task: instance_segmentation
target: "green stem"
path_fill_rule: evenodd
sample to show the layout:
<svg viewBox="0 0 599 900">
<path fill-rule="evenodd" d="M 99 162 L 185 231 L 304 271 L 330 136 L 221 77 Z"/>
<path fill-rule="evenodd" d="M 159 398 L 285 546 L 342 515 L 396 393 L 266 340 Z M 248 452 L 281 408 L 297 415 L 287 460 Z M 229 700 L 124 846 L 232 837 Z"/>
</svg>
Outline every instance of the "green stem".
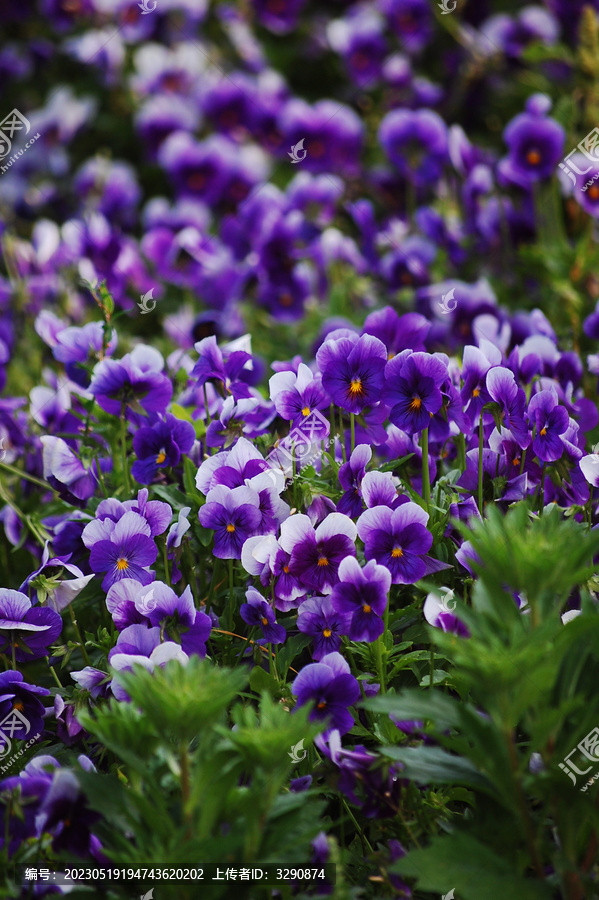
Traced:
<svg viewBox="0 0 599 900">
<path fill-rule="evenodd" d="M 426 505 L 427 511 L 430 515 L 431 496 L 429 462 L 428 441 L 428 428 L 425 428 L 421 433 L 422 465 L 422 474 L 423 496 Z"/>
<path fill-rule="evenodd" d="M 383 652 L 384 644 L 383 646 L 384 634 L 375 641 L 375 650 L 377 666 L 380 682 L 380 691 L 383 695 L 386 691 L 386 677 L 385 668 L 383 660 Z"/>
<path fill-rule="evenodd" d="M 203 388 L 204 402 L 205 406 L 206 418 L 206 427 L 211 423 L 211 417 L 209 411 L 209 406 L 207 392 L 207 387 L 205 382 Z"/>
<path fill-rule="evenodd" d="M 464 472 L 466 468 L 466 458 L 465 435 L 461 432 L 457 437 L 457 459 L 458 465 L 461 471 Z"/>
<path fill-rule="evenodd" d="M 11 465 L 0 461 L 0 468 L 4 469 L 22 478 L 47 490 L 51 490 L 58 495 L 58 493 L 49 483 L 34 476 L 30 475 Z"/>
<path fill-rule="evenodd" d="M 229 595 L 231 611 L 231 615 L 233 610 L 234 602 L 234 578 L 233 559 L 229 559 L 228 563 L 229 571 Z"/>
<path fill-rule="evenodd" d="M 545 460 L 543 463 L 541 480 L 540 491 L 540 500 L 539 515 L 542 516 L 543 515 L 544 507 L 545 484 L 547 464 Z"/>
<path fill-rule="evenodd" d="M 16 661 L 16 643 L 13 637 L 12 646 L 11 644 L 12 662 L 12 666 L 13 670 L 17 670 Z"/>
<path fill-rule="evenodd" d="M 167 584 L 171 587 L 171 579 L 169 571 L 169 567 L 167 545 L 167 539 L 165 533 L 163 543 L 163 560 L 165 572 L 165 579 Z"/>
<path fill-rule="evenodd" d="M 128 496 L 131 494 L 131 487 L 129 471 L 127 460 L 127 428 L 125 412 L 125 405 L 123 402 L 122 406 L 120 419 L 121 425 L 121 450 L 122 466 L 125 485 Z"/>
<path fill-rule="evenodd" d="M 478 471 L 478 505 L 481 516 L 483 515 L 483 458 L 484 436 L 483 415 L 482 410 L 480 414 L 479 431 L 479 448 Z"/>
<path fill-rule="evenodd" d="M 353 453 L 355 448 L 355 417 L 353 413 L 350 413 L 350 417 L 351 439 L 351 453 Z"/>
<path fill-rule="evenodd" d="M 429 689 L 432 689 L 434 680 L 434 671 L 435 655 L 434 646 L 431 642 L 430 654 L 429 673 Z"/>
<path fill-rule="evenodd" d="M 87 666 L 91 666 L 91 662 L 88 655 L 77 621 L 75 615 L 72 605 L 69 605 L 69 609 L 70 615 L 74 628 L 77 638 L 79 642 L 83 657 Z"/>
<path fill-rule="evenodd" d="M 63 686 L 53 666 L 49 665 L 49 668 L 57 685 L 59 688 L 63 688 Z"/>
<path fill-rule="evenodd" d="M 190 784 L 189 761 L 188 743 L 186 739 L 182 739 L 180 746 L 181 793 L 182 795 L 183 817 L 187 827 L 185 835 L 186 839 L 190 840 L 192 836 L 192 813 L 190 807 L 190 797 L 191 793 Z"/>
<path fill-rule="evenodd" d="M 205 611 L 208 612 L 210 608 L 214 592 L 217 582 L 217 573 L 220 567 L 221 563 L 220 558 L 215 557 L 215 561 L 211 580 L 207 599 L 206 604 Z"/>
</svg>

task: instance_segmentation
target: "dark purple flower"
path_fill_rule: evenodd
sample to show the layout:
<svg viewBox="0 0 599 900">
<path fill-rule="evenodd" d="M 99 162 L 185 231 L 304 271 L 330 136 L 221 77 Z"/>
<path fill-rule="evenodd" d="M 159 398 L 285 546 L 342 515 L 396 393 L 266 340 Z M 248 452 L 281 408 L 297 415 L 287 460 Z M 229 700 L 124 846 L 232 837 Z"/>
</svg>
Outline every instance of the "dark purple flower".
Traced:
<svg viewBox="0 0 599 900">
<path fill-rule="evenodd" d="M 351 617 L 348 633 L 350 640 L 373 642 L 384 632 L 384 625 L 382 616 L 387 606 L 388 594 L 391 584 L 391 574 L 388 569 L 371 560 L 363 569 L 354 557 L 346 557 L 339 567 L 339 581 L 335 586 L 331 595 L 331 603 L 334 609 Z"/>
<path fill-rule="evenodd" d="M 386 16 L 389 26 L 402 43 L 405 50 L 412 54 L 418 53 L 430 40 L 433 35 L 434 17 L 427 0 L 379 0 L 379 7 Z"/>
<path fill-rule="evenodd" d="M 389 359 L 404 350 L 409 349 L 416 352 L 425 350 L 424 342 L 431 327 L 431 323 L 423 316 L 418 313 L 408 313 L 400 317 L 392 307 L 386 307 L 368 315 L 364 323 L 363 331 L 378 338 L 386 345 Z"/>
<path fill-rule="evenodd" d="M 359 444 L 354 450 L 350 457 L 349 461 L 341 466 L 338 473 L 339 481 L 345 492 L 340 499 L 337 505 L 337 511 L 353 518 L 359 516 L 363 510 L 361 487 L 362 480 L 365 474 L 366 467 L 372 458 L 372 448 L 366 444 Z"/>
<path fill-rule="evenodd" d="M 108 683 L 111 677 L 105 672 L 95 668 L 87 666 L 83 669 L 75 672 L 71 672 L 70 676 L 76 683 L 81 688 L 90 692 L 92 699 L 104 698 L 108 697 L 109 693 Z"/>
<path fill-rule="evenodd" d="M 383 382 L 383 374 L 387 358 L 387 352 L 383 343 L 373 336 L 366 334 L 360 337 L 354 335 L 324 342 L 317 352 L 316 357 L 322 376 L 323 385 L 335 403 L 347 412 L 358 414 L 366 407 L 375 405 L 379 400 Z"/>
<path fill-rule="evenodd" d="M 440 388 L 447 377 L 447 365 L 436 356 L 422 352 L 412 353 L 404 351 L 387 363 L 385 371 L 385 386 L 382 399 L 390 406 L 389 421 L 410 435 L 422 430 L 430 425 L 431 418 L 441 407 L 443 400 Z"/>
<path fill-rule="evenodd" d="M 198 516 L 200 522 L 204 527 L 214 530 L 214 546 L 213 553 L 216 557 L 224 559 L 240 559 L 243 544 L 247 539 L 256 535 L 262 519 L 259 496 L 254 490 L 244 485 L 231 490 L 223 485 L 218 485 L 208 492 L 206 504 L 200 508 Z"/>
<path fill-rule="evenodd" d="M 62 630 L 62 620 L 59 614 L 50 608 L 33 607 L 28 597 L 21 592 L 0 587 L 0 651 L 10 656 L 14 648 L 16 662 L 25 662 L 48 655 L 48 648 L 58 637 Z"/>
<path fill-rule="evenodd" d="M 358 534 L 365 544 L 365 557 L 369 560 L 373 559 L 391 572 L 393 584 L 412 584 L 426 575 L 449 567 L 447 565 L 432 559 L 426 555 L 433 542 L 432 534 L 427 530 L 428 514 L 414 502 L 407 502 L 393 510 L 385 506 L 366 510 L 361 516 L 357 524 Z"/>
<path fill-rule="evenodd" d="M 176 418 L 172 414 L 167 414 L 164 422 L 158 422 L 151 426 L 144 426 L 137 431 L 133 439 L 133 448 L 138 458 L 133 464 L 131 472 L 136 481 L 142 484 L 151 484 L 160 468 L 177 465 L 182 455 L 190 450 L 195 440 L 195 432 L 193 426 L 188 422 Z"/>
<path fill-rule="evenodd" d="M 151 530 L 146 520 L 137 513 L 130 511 L 124 514 L 110 530 L 108 539 L 99 540 L 91 546 L 90 565 L 95 572 L 107 572 L 101 585 L 105 591 L 121 578 L 131 578 L 143 584 L 149 584 L 155 576 L 147 568 L 155 562 L 157 555 L 157 548 L 151 536 Z"/>
<path fill-rule="evenodd" d="M 94 495 L 98 482 L 98 465 L 94 459 L 88 467 L 81 461 L 63 439 L 49 435 L 45 435 L 40 438 L 43 448 L 43 476 L 65 499 L 71 499 L 71 495 L 80 501 L 86 501 Z M 101 470 L 106 471 L 110 465 L 109 461 L 101 460 Z"/>
<path fill-rule="evenodd" d="M 508 148 L 508 156 L 504 162 L 504 173 L 525 188 L 537 181 L 551 177 L 563 155 L 565 136 L 564 129 L 554 120 L 543 115 L 526 112 L 516 116 L 508 125 L 504 133 L 504 138 Z"/>
<path fill-rule="evenodd" d="M 304 601 L 299 608 L 297 622 L 297 626 L 300 632 L 313 636 L 313 660 L 318 661 L 324 656 L 339 649 L 341 642 L 341 635 L 347 634 L 348 616 L 340 612 L 332 605 L 330 597 L 315 597 Z"/>
<path fill-rule="evenodd" d="M 316 410 L 325 409 L 329 404 L 329 400 L 320 380 L 305 364 L 300 363 L 297 374 L 289 371 L 276 373 L 269 379 L 270 396 L 279 415 L 287 421 L 291 421 L 296 425 L 306 420 Z"/>
<path fill-rule="evenodd" d="M 10 670 L 0 673 L 0 723 L 4 721 L 13 711 L 17 715 L 4 726 L 0 725 L 4 734 L 7 730 L 10 736 L 19 740 L 24 740 L 28 734 L 32 736 L 44 730 L 44 724 L 43 720 L 46 710 L 39 696 L 49 696 L 50 692 L 45 688 L 27 683 L 23 680 L 23 676 L 19 671 Z"/>
<path fill-rule="evenodd" d="M 528 413 L 529 421 L 534 425 L 536 430 L 533 442 L 533 449 L 539 459 L 543 462 L 553 462 L 561 458 L 564 452 L 564 444 L 561 438 L 569 428 L 569 416 L 565 407 L 559 405 L 556 393 L 549 390 L 544 390 L 532 396 L 528 406 Z"/>
<path fill-rule="evenodd" d="M 527 447 L 530 441 L 529 433 L 524 420 L 525 394 L 518 386 L 512 371 L 502 366 L 494 366 L 488 372 L 486 378 L 486 386 L 492 400 L 500 405 L 500 415 L 504 425 L 509 429 L 519 446 L 523 448 Z"/>
<path fill-rule="evenodd" d="M 323 721 L 327 723 L 326 736 L 334 729 L 345 735 L 354 726 L 354 719 L 347 709 L 361 697 L 358 681 L 351 674 L 349 665 L 340 654 L 335 652 L 327 655 L 318 663 L 311 664 L 303 668 L 293 682 L 292 691 L 297 697 L 297 708 L 311 702 L 314 706 L 309 718 L 313 721 Z"/>
<path fill-rule="evenodd" d="M 301 514 L 292 515 L 282 523 L 279 543 L 283 550 L 290 554 L 289 568 L 291 573 L 307 591 L 312 590 L 321 594 L 330 593 L 338 578 L 338 566 L 346 556 L 355 556 L 356 525 L 347 517 L 339 513 L 332 513 L 314 530 L 308 516 Z"/>
<path fill-rule="evenodd" d="M 181 645 L 183 651 L 188 655 L 197 654 L 203 658 L 206 654 L 206 645 L 211 629 L 211 620 L 207 614 L 195 608 L 191 589 L 188 585 L 180 597 L 168 585 L 158 581 L 140 590 L 135 600 L 135 606 L 138 612 L 147 618 L 153 627 L 159 625 L 169 639 Z"/>
<path fill-rule="evenodd" d="M 241 617 L 247 625 L 260 627 L 264 636 L 255 642 L 261 644 L 271 643 L 276 644 L 284 643 L 286 636 L 285 627 L 277 624 L 274 611 L 259 593 L 253 588 L 249 588 L 246 594 L 247 602 L 241 605 L 240 610 Z"/>
<path fill-rule="evenodd" d="M 387 156 L 405 178 L 418 185 L 430 184 L 438 179 L 448 158 L 448 136 L 446 124 L 438 114 L 429 109 L 395 109 L 384 117 L 379 130 L 379 140 Z"/>
<path fill-rule="evenodd" d="M 164 413 L 172 395 L 173 389 L 170 379 L 162 373 L 164 362 L 160 353 L 150 346 L 140 345 L 120 360 L 104 359 L 96 365 L 90 388 L 101 408 L 113 415 L 119 416 L 123 408 L 139 413 Z"/>
</svg>

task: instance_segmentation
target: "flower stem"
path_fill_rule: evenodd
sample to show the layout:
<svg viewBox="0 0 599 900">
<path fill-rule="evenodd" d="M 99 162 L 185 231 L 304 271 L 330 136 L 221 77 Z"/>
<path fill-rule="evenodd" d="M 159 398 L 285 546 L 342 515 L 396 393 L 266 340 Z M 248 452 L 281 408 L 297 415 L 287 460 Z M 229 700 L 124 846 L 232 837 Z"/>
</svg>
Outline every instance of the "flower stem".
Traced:
<svg viewBox="0 0 599 900">
<path fill-rule="evenodd" d="M 85 661 L 86 665 L 91 666 L 91 662 L 88 655 L 77 621 L 75 615 L 72 605 L 69 605 L 69 610 L 74 629 L 80 645 L 83 657 Z"/>
<path fill-rule="evenodd" d="M 125 485 L 128 496 L 131 494 L 131 487 L 129 471 L 127 460 L 127 429 L 125 411 L 125 405 L 123 402 L 122 406 L 120 419 L 121 425 L 121 450 L 122 466 Z"/>
<path fill-rule="evenodd" d="M 479 448 L 478 471 L 478 505 L 481 516 L 483 515 L 483 452 L 484 438 L 483 415 L 482 410 L 480 414 L 479 431 Z"/>
<path fill-rule="evenodd" d="M 355 417 L 353 413 L 350 413 L 350 417 L 351 439 L 351 452 L 352 454 L 355 448 Z"/>
<path fill-rule="evenodd" d="M 377 666 L 380 682 L 380 691 L 382 695 L 386 692 L 386 678 L 385 667 L 383 661 L 383 647 L 384 633 L 375 641 L 375 647 Z"/>
<path fill-rule="evenodd" d="M 430 515 L 431 496 L 429 462 L 428 441 L 428 428 L 424 428 L 421 434 L 422 464 L 422 474 L 423 496 L 426 505 L 427 511 Z"/>
</svg>

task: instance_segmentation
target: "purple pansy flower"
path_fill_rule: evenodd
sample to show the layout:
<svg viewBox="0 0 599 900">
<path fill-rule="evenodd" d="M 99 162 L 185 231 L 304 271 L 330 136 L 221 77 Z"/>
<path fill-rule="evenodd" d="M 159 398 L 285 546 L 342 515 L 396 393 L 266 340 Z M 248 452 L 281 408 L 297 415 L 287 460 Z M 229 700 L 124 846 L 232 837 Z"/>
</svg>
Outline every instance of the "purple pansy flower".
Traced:
<svg viewBox="0 0 599 900">
<path fill-rule="evenodd" d="M 313 658 L 316 662 L 329 653 L 337 651 L 341 643 L 341 635 L 347 634 L 348 616 L 334 607 L 329 596 L 311 598 L 303 602 L 300 607 L 297 620 L 297 626 L 300 632 L 313 636 Z"/>
<path fill-rule="evenodd" d="M 261 644 L 271 643 L 276 644 L 284 643 L 286 636 L 285 627 L 277 624 L 274 611 L 262 596 L 253 588 L 249 588 L 246 594 L 247 602 L 241 605 L 240 610 L 241 617 L 247 625 L 260 627 L 264 636 L 255 642 Z"/>
<path fill-rule="evenodd" d="M 155 562 L 157 555 L 157 548 L 151 536 L 151 530 L 146 520 L 137 513 L 130 511 L 124 514 L 113 527 L 107 539 L 97 541 L 91 548 L 90 565 L 95 572 L 107 572 L 101 585 L 105 591 L 121 578 L 131 578 L 145 585 L 154 580 L 154 574 L 147 569 Z"/>
<path fill-rule="evenodd" d="M 355 556 L 356 525 L 348 517 L 338 513 L 331 513 L 315 530 L 308 516 L 301 514 L 293 515 L 282 523 L 279 542 L 284 551 L 290 554 L 289 568 L 291 573 L 307 590 L 311 589 L 322 594 L 330 593 L 338 578 L 338 568 L 342 560 L 347 556 Z"/>
<path fill-rule="evenodd" d="M 431 558 L 426 555 L 433 542 L 432 534 L 426 528 L 429 516 L 422 508 L 413 502 L 406 502 L 393 511 L 385 506 L 366 510 L 357 522 L 358 533 L 365 545 L 365 557 L 369 560 L 373 559 L 390 571 L 394 584 L 409 584 L 414 583 L 426 575 L 450 567 Z"/>
<path fill-rule="evenodd" d="M 357 679 L 351 674 L 349 665 L 338 652 L 334 652 L 323 657 L 320 662 L 308 665 L 301 670 L 292 685 L 292 693 L 297 696 L 297 708 L 309 703 L 315 704 L 309 719 L 313 721 L 323 721 L 327 723 L 326 736 L 333 730 L 338 730 L 342 735 L 350 731 L 354 724 L 354 719 L 347 709 L 360 698 L 360 691 Z"/>
<path fill-rule="evenodd" d="M 523 187 L 529 187 L 535 182 L 551 176 L 562 158 L 565 139 L 565 131 L 556 121 L 537 111 L 535 106 L 529 102 L 526 112 L 518 115 L 509 123 L 504 133 L 504 138 L 508 148 L 508 156 L 504 161 L 503 172 Z"/>
<path fill-rule="evenodd" d="M 71 554 L 50 558 L 49 551 L 49 542 L 46 542 L 42 556 L 41 565 L 25 579 L 18 590 L 23 591 L 36 590 L 38 601 L 59 613 L 68 606 L 94 577 L 94 574 L 86 575 L 76 566 L 68 563 Z M 63 570 L 76 577 L 68 580 L 60 580 Z"/>
<path fill-rule="evenodd" d="M 91 392 L 102 409 L 113 415 L 119 416 L 123 408 L 139 413 L 164 413 L 172 395 L 173 389 L 170 379 L 162 373 L 164 362 L 160 352 L 148 346 L 140 345 L 120 360 L 104 359 L 96 365 L 90 387 Z"/>
<path fill-rule="evenodd" d="M 339 481 L 345 492 L 340 499 L 337 505 L 337 511 L 352 517 L 358 517 L 363 510 L 361 488 L 362 480 L 365 474 L 366 467 L 372 458 L 372 448 L 366 444 L 360 444 L 353 451 L 348 462 L 341 466 L 338 473 Z"/>
<path fill-rule="evenodd" d="M 429 109 L 395 109 L 384 117 L 379 130 L 379 140 L 387 156 L 403 176 L 416 184 L 429 184 L 440 177 L 444 164 L 448 161 L 448 136 L 446 124 L 438 114 Z"/>
<path fill-rule="evenodd" d="M 495 366 L 488 370 L 486 378 L 486 386 L 492 400 L 499 404 L 501 417 L 505 425 L 511 432 L 515 440 L 523 449 L 527 447 L 530 441 L 529 433 L 524 420 L 525 395 L 523 390 L 517 386 L 514 374 L 511 370 L 501 366 Z"/>
<path fill-rule="evenodd" d="M 0 722 L 4 720 L 11 712 L 17 712 L 8 729 L 11 738 L 23 741 L 28 734 L 34 735 L 44 730 L 43 718 L 46 710 L 39 696 L 49 696 L 50 691 L 43 687 L 26 683 L 21 673 L 13 669 L 0 673 Z"/>
<path fill-rule="evenodd" d="M 351 616 L 348 633 L 350 640 L 373 642 L 384 632 L 384 625 L 382 617 L 388 603 L 388 594 L 391 584 L 391 572 L 371 559 L 363 569 L 354 557 L 346 557 L 339 567 L 339 582 L 335 586 L 331 595 L 331 604 L 338 612 Z"/>
<path fill-rule="evenodd" d="M 217 485 L 207 494 L 207 502 L 198 512 L 199 521 L 204 527 L 214 530 L 214 556 L 223 559 L 240 559 L 242 547 L 245 541 L 256 534 L 262 520 L 259 497 L 256 491 L 246 486 L 237 487 L 231 490 L 223 485 Z"/>
<path fill-rule="evenodd" d="M 19 591 L 4 588 L 0 588 L 0 652 L 11 656 L 14 648 L 16 662 L 25 662 L 47 656 L 49 646 L 57 639 L 62 630 L 62 619 L 58 613 L 49 608 L 33 607 L 28 597 Z"/>
<path fill-rule="evenodd" d="M 447 377 L 447 366 L 441 359 L 428 353 L 404 351 L 387 363 L 385 371 L 385 387 L 382 399 L 391 407 L 389 415 L 390 422 L 407 433 L 413 434 L 429 426 L 432 415 L 438 412 L 442 405 L 443 399 L 440 388 Z"/>
<path fill-rule="evenodd" d="M 288 421 L 293 421 L 294 426 L 302 422 L 309 417 L 314 410 L 322 410 L 330 403 L 319 378 L 302 362 L 298 368 L 297 374 L 289 371 L 278 372 L 269 379 L 270 396 L 279 415 Z"/>
<path fill-rule="evenodd" d="M 89 466 L 85 466 L 63 439 L 50 435 L 45 435 L 40 438 L 43 448 L 43 475 L 50 485 L 60 492 L 63 497 L 70 498 L 70 494 L 80 501 L 87 501 L 94 493 L 98 484 L 98 463 L 94 460 Z M 101 469 L 105 472 L 110 466 L 110 462 L 106 460 L 101 460 Z"/>
<path fill-rule="evenodd" d="M 167 585 L 156 580 L 151 586 L 142 588 L 135 600 L 135 606 L 138 612 L 147 617 L 152 626 L 160 625 L 169 639 L 179 643 L 187 655 L 197 654 L 203 658 L 206 654 L 206 642 L 210 636 L 211 620 L 207 614 L 195 608 L 191 589 L 188 585 L 180 597 Z"/>
<path fill-rule="evenodd" d="M 569 428 L 569 416 L 565 407 L 559 405 L 557 395 L 554 391 L 544 390 L 532 396 L 528 406 L 528 413 L 529 421 L 534 424 L 536 431 L 533 441 L 533 450 L 542 462 L 554 462 L 562 457 L 564 450 L 564 444 L 561 438 Z"/>
<path fill-rule="evenodd" d="M 373 336 L 366 334 L 359 337 L 355 335 L 325 341 L 317 352 L 316 357 L 322 376 L 323 385 L 335 403 L 347 412 L 358 414 L 366 407 L 375 405 L 380 400 L 380 392 L 383 385 L 383 373 L 387 359 L 387 352 L 384 344 Z"/>
<path fill-rule="evenodd" d="M 195 440 L 195 432 L 193 426 L 187 421 L 176 419 L 172 414 L 167 414 L 164 422 L 158 422 L 151 426 L 142 426 L 133 438 L 133 449 L 138 458 L 133 464 L 131 472 L 136 481 L 142 484 L 150 484 L 156 476 L 159 469 L 169 466 L 174 466 L 179 463 L 182 454 L 189 452 Z"/>
</svg>

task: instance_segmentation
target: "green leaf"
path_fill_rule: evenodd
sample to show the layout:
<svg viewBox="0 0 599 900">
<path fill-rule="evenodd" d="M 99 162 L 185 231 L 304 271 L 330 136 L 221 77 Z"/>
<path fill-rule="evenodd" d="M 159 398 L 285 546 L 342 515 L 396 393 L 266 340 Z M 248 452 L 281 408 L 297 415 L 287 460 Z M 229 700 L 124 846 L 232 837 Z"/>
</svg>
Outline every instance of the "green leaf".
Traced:
<svg viewBox="0 0 599 900">
<path fill-rule="evenodd" d="M 250 688 L 258 694 L 266 690 L 272 697 L 277 696 L 280 690 L 280 685 L 276 678 L 257 665 L 252 671 L 250 675 Z"/>
<path fill-rule="evenodd" d="M 482 775 L 469 760 L 462 757 L 453 755 L 438 747 L 423 746 L 415 747 L 383 746 L 380 752 L 384 755 L 403 763 L 405 768 L 401 775 L 424 784 L 458 784 L 478 788 L 492 795 L 496 793 L 492 784 L 486 776 Z"/>
<path fill-rule="evenodd" d="M 419 890 L 446 893 L 454 888 L 457 900 L 497 900 L 504 897 L 512 897 L 518 900 L 552 900 L 554 893 L 550 885 L 537 879 L 526 879 L 518 875 L 513 861 L 508 862 L 470 835 L 463 834 L 433 838 L 429 847 L 414 850 L 388 868 L 392 872 L 416 878 Z"/>
</svg>

